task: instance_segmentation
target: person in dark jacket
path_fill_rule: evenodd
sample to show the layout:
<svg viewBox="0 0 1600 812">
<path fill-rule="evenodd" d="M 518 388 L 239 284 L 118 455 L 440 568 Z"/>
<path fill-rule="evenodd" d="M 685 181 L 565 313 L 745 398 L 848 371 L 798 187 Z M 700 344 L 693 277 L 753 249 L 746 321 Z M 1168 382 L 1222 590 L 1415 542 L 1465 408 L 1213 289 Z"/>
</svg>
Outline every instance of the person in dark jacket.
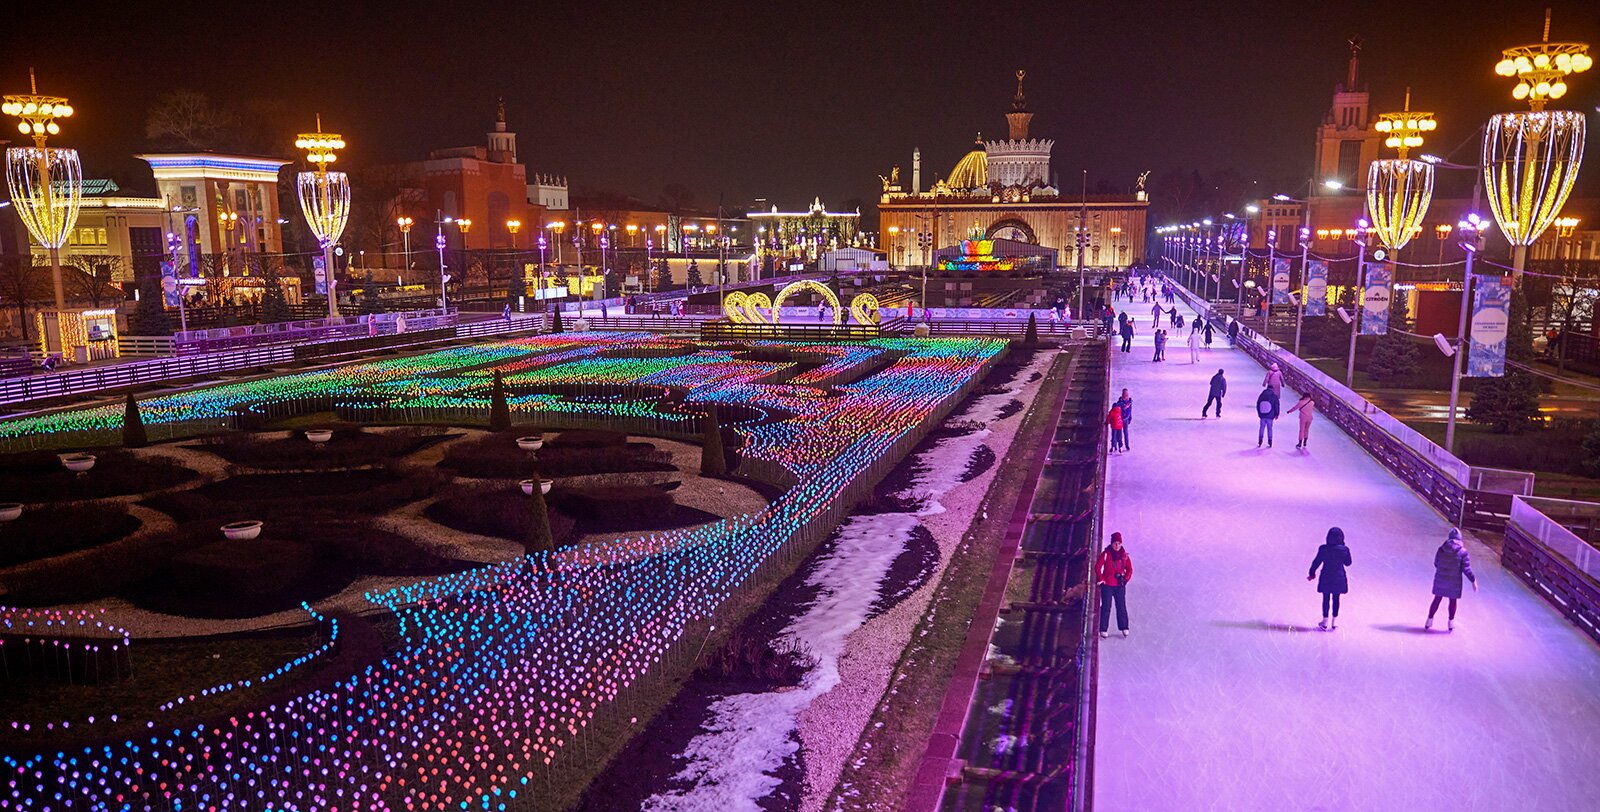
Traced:
<svg viewBox="0 0 1600 812">
<path fill-rule="evenodd" d="M 1279 417 L 1280 403 L 1278 394 L 1270 387 L 1265 387 L 1258 397 L 1256 404 L 1257 413 L 1260 420 L 1260 425 L 1258 429 L 1258 448 L 1261 448 L 1263 436 L 1268 448 L 1272 447 L 1273 441 L 1273 423 Z"/>
<path fill-rule="evenodd" d="M 1345 544 L 1343 531 L 1337 527 L 1331 527 L 1327 534 L 1325 543 L 1321 545 L 1310 567 L 1307 580 L 1317 580 L 1317 588 L 1322 597 L 1322 619 L 1318 627 L 1324 631 L 1336 629 L 1340 606 L 1340 596 L 1348 592 L 1348 583 L 1345 568 L 1352 564 L 1351 553 Z M 1319 579 L 1318 572 L 1320 566 L 1322 571 Z"/>
<path fill-rule="evenodd" d="M 1208 398 L 1202 410 L 1202 418 L 1207 417 L 1211 404 L 1215 402 L 1219 418 L 1221 417 L 1222 405 L 1226 392 L 1227 385 L 1224 375 L 1224 370 L 1219 368 L 1218 372 L 1211 378 Z"/>
<path fill-rule="evenodd" d="M 1204 342 L 1208 351 L 1213 341 L 1213 327 L 1209 320 L 1206 320 L 1204 324 Z"/>
<path fill-rule="evenodd" d="M 1228 328 L 1228 335 L 1230 346 L 1236 345 L 1238 333 L 1240 328 L 1238 320 L 1230 320 Z"/>
<path fill-rule="evenodd" d="M 1118 627 L 1124 637 L 1129 636 L 1129 621 L 1125 600 L 1125 588 L 1133 573 L 1131 559 L 1124 549 L 1121 532 L 1113 532 L 1110 545 L 1099 556 L 1096 566 L 1096 573 L 1100 594 L 1100 634 L 1102 638 L 1107 637 L 1112 603 L 1116 605 Z"/>
<path fill-rule="evenodd" d="M 1121 407 L 1113 403 L 1107 414 L 1106 423 L 1111 431 L 1111 437 L 1109 447 L 1110 452 L 1118 452 L 1123 450 L 1125 425 L 1123 420 Z"/>
<path fill-rule="evenodd" d="M 1126 320 L 1121 324 L 1120 332 L 1122 340 L 1121 352 L 1131 352 L 1131 345 L 1134 333 L 1133 327 L 1131 321 Z"/>
<path fill-rule="evenodd" d="M 1474 591 L 1478 591 L 1478 583 L 1471 567 L 1470 557 L 1462 542 L 1461 532 L 1452 527 L 1446 540 L 1436 552 L 1434 559 L 1435 574 L 1432 587 L 1433 596 L 1424 630 L 1431 629 L 1435 615 L 1443 599 L 1449 599 L 1447 630 L 1453 631 L 1458 601 L 1463 593 L 1462 580 L 1463 576 L 1472 583 Z"/>
<path fill-rule="evenodd" d="M 1124 388 L 1119 399 L 1113 404 L 1121 410 L 1123 427 L 1122 442 L 1123 450 L 1130 450 L 1129 441 L 1131 437 L 1130 431 L 1133 414 L 1133 400 L 1128 389 Z"/>
</svg>

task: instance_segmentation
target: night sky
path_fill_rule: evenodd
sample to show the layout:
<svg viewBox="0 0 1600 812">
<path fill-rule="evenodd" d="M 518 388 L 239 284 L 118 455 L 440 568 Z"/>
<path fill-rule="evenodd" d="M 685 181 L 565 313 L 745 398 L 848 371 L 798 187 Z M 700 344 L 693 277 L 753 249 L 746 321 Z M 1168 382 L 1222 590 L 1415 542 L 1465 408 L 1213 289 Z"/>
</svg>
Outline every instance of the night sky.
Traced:
<svg viewBox="0 0 1600 812">
<path fill-rule="evenodd" d="M 1002 136 L 1016 68 L 1026 69 L 1034 135 L 1055 138 L 1054 166 L 1068 189 L 1079 172 L 1128 190 L 1139 171 L 1235 169 L 1270 194 L 1309 170 L 1312 134 L 1344 74 L 1349 36 L 1365 39 L 1361 72 L 1373 91 L 1375 112 L 1399 108 L 1405 85 L 1413 86 L 1414 108 L 1436 110 L 1442 123 L 1427 149 L 1448 154 L 1492 112 L 1523 109 L 1509 97 L 1512 83 L 1491 72 L 1502 47 L 1539 39 L 1543 2 L 1460 3 L 921 3 L 623 4 L 598 2 L 495 5 L 384 3 L 254 3 L 238 11 L 213 11 L 219 4 L 33 3 L 49 12 L 9 8 L 0 53 L 0 90 L 25 92 L 27 66 L 37 67 L 41 91 L 69 96 L 78 112 L 55 143 L 81 149 L 89 175 L 142 179 L 129 154 L 144 148 L 143 125 L 148 104 L 163 91 L 192 88 L 221 103 L 281 109 L 282 155 L 317 111 L 351 143 L 340 168 L 423 157 L 429 149 L 482 143 L 501 95 L 529 171 L 566 174 L 579 192 L 616 191 L 655 201 L 668 183 L 688 186 L 699 205 L 746 205 L 761 197 L 786 208 L 876 197 L 878 175 L 898 162 L 909 180 L 911 147 L 923 148 L 925 185 L 948 172 L 978 133 Z M 1600 42 L 1600 15 L 1591 1 L 1556 1 L 1552 39 Z M 1560 106 L 1593 112 L 1600 95 L 1600 68 L 1578 77 Z M 1580 184 L 1586 194 L 1600 189 L 1600 168 L 1589 168 Z M 1474 145 L 1454 152 L 1455 160 L 1472 162 Z"/>
</svg>

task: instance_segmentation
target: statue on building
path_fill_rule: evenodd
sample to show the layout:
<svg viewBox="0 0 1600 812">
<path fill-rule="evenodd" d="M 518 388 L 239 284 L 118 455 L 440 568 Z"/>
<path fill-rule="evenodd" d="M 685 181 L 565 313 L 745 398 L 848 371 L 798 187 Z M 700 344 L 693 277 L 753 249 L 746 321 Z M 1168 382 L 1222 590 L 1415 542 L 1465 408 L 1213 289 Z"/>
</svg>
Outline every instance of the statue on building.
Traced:
<svg viewBox="0 0 1600 812">
<path fill-rule="evenodd" d="M 1137 182 L 1137 191 L 1142 192 L 1146 191 L 1146 181 L 1151 171 L 1147 170 L 1138 175 Z"/>
<path fill-rule="evenodd" d="M 898 187 L 900 183 L 899 174 L 900 176 L 900 168 L 894 165 L 889 176 L 878 175 L 883 185 L 883 191 L 887 192 L 891 190 L 891 187 Z"/>
</svg>

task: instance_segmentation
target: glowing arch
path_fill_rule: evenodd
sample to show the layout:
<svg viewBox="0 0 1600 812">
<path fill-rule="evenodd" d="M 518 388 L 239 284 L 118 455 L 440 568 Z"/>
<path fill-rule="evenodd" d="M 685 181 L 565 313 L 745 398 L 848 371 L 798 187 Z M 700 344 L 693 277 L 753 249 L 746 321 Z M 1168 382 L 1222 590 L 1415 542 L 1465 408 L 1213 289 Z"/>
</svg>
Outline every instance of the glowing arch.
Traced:
<svg viewBox="0 0 1600 812">
<path fill-rule="evenodd" d="M 992 223 L 985 231 L 984 235 L 986 239 L 1015 239 L 1009 235 L 1014 233 L 1022 235 L 1023 239 L 1018 241 L 1034 244 L 1038 243 L 1037 236 L 1030 224 L 1018 217 L 1006 217 Z"/>
<path fill-rule="evenodd" d="M 881 316 L 881 305 L 874 295 L 869 293 L 863 293 L 856 296 L 851 302 L 850 309 L 854 321 L 859 324 L 878 324 Z"/>
<path fill-rule="evenodd" d="M 841 323 L 843 318 L 838 297 L 831 288 L 815 280 L 805 279 L 788 284 L 778 293 L 773 302 L 773 323 L 777 322 L 780 311 L 786 299 L 794 293 L 802 289 L 809 288 L 816 290 L 827 300 L 831 307 L 833 324 L 837 325 Z"/>
</svg>

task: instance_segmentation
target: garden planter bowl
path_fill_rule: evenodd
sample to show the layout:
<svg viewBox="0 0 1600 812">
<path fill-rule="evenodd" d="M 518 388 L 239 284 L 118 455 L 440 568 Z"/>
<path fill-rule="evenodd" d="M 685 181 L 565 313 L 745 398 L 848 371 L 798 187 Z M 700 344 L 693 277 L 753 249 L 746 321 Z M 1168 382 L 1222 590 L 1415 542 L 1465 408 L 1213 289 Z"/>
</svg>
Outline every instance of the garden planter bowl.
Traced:
<svg viewBox="0 0 1600 812">
<path fill-rule="evenodd" d="M 0 522 L 8 522 L 16 520 L 22 514 L 23 508 L 22 503 L 10 502 L 0 503 Z"/>
<path fill-rule="evenodd" d="M 541 436 L 526 436 L 515 439 L 519 449 L 526 451 L 539 451 L 542 447 L 543 441 Z"/>
<path fill-rule="evenodd" d="M 305 437 L 310 441 L 319 445 L 326 443 L 332 438 L 333 431 L 325 429 L 309 430 L 304 432 Z"/>
<path fill-rule="evenodd" d="M 228 540 L 249 540 L 257 538 L 261 533 L 264 522 L 257 520 L 228 523 L 220 528 Z"/>
<path fill-rule="evenodd" d="M 62 464 L 70 471 L 77 473 L 84 473 L 94 467 L 96 460 L 96 456 L 89 454 L 69 454 L 60 456 Z"/>
<path fill-rule="evenodd" d="M 521 488 L 524 493 L 531 496 L 536 480 L 532 479 L 524 479 L 519 482 Z M 552 488 L 553 480 L 549 479 L 539 479 L 537 481 L 541 494 L 548 494 Z"/>
</svg>

